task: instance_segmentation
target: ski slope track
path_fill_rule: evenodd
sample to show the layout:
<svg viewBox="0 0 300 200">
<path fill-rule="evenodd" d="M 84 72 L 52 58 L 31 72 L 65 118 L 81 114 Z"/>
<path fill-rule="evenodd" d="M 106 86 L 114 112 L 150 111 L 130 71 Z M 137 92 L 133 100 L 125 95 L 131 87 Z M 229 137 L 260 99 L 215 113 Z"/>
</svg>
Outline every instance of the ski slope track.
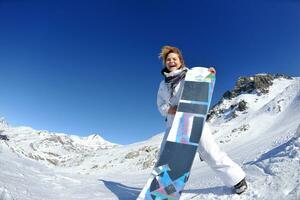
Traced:
<svg viewBox="0 0 300 200">
<path fill-rule="evenodd" d="M 37 130 L 29 127 L 12 127 L 1 117 L 0 127 L 0 200 L 119 200 L 131 200 L 136 198 L 148 178 L 156 159 L 163 133 L 156 135 L 148 140 L 128 145 L 121 145 L 110 143 L 97 134 L 86 137 L 79 137 L 74 135 Z M 286 199 L 291 200 L 300 199 L 300 78 L 295 77 L 289 78 L 279 76 L 272 79 L 272 83 L 263 93 L 259 89 L 248 91 L 244 91 L 229 98 L 224 98 L 213 108 L 214 112 L 208 121 L 214 136 L 222 149 L 245 170 L 249 187 L 247 191 L 241 195 L 232 194 L 232 189 L 225 186 L 209 167 L 196 156 L 189 180 L 180 199 L 187 200 L 207 200 L 268 199 L 277 200 Z M 256 80 L 255 76 L 248 79 Z"/>
</svg>

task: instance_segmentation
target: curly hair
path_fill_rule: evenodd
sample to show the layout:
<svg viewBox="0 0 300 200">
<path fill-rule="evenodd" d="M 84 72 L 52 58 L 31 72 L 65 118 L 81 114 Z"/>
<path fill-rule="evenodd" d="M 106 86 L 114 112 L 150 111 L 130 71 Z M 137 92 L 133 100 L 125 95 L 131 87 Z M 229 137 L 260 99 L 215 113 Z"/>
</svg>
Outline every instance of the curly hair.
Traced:
<svg viewBox="0 0 300 200">
<path fill-rule="evenodd" d="M 170 46 L 166 45 L 168 46 L 163 46 L 159 55 L 159 58 L 161 58 L 163 62 L 164 67 L 165 66 L 167 57 L 170 53 L 176 53 L 179 57 L 180 60 L 182 64 L 182 66 L 185 66 L 184 60 L 181 52 L 177 47 Z"/>
</svg>

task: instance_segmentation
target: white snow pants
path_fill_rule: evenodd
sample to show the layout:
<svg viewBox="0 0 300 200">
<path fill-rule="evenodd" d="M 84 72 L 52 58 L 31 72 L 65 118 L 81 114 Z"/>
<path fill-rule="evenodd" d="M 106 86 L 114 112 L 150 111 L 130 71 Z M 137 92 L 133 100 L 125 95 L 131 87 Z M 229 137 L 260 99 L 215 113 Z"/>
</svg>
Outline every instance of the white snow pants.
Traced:
<svg viewBox="0 0 300 200">
<path fill-rule="evenodd" d="M 203 159 L 216 173 L 221 179 L 226 186 L 231 187 L 235 185 L 241 181 L 245 176 L 245 172 L 241 168 L 241 167 L 231 160 L 227 154 L 219 148 L 215 141 L 207 124 L 205 123 L 197 151 L 201 157 L 200 159 Z M 170 129 L 168 127 L 164 136 L 160 149 L 160 154 L 165 145 Z"/>
</svg>

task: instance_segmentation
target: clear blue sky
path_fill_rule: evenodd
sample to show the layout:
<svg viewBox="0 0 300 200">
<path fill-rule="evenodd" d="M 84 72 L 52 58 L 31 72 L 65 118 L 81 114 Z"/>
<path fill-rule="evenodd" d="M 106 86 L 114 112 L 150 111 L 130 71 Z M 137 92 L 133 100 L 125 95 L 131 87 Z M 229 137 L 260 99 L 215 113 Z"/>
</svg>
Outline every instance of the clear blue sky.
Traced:
<svg viewBox="0 0 300 200">
<path fill-rule="evenodd" d="M 93 1 L 49 0 L 0 0 L 0 114 L 13 126 L 26 125 L 34 128 L 84 136 L 96 132 L 111 142 L 126 144 L 144 140 L 164 130 L 163 120 L 156 108 L 156 96 L 159 83 L 162 79 L 160 72 L 162 67 L 158 55 L 162 45 L 177 45 L 183 52 L 186 64 L 190 67 L 199 65 L 206 66 L 215 66 L 217 73 L 217 81 L 213 103 L 217 102 L 225 91 L 231 89 L 239 76 L 247 76 L 259 73 L 283 73 L 293 76 L 300 76 L 300 2 L 295 0 L 221 0 L 217 1 L 201 0 L 196 1 L 156 0 L 147 1 L 133 0 L 122 1 L 110 0 Z"/>
</svg>

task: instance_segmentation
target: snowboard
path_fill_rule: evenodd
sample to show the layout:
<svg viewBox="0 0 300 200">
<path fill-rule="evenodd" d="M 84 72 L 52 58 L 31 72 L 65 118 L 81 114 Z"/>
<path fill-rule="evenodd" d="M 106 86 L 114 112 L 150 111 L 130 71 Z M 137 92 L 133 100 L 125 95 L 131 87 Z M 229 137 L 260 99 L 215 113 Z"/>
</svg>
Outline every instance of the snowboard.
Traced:
<svg viewBox="0 0 300 200">
<path fill-rule="evenodd" d="M 194 67 L 188 71 L 184 80 L 183 88 L 175 116 L 165 145 L 161 152 L 160 156 L 149 178 L 137 199 L 138 200 L 177 200 L 179 199 L 190 174 L 191 167 L 196 153 L 210 104 L 214 87 L 215 79 L 215 72 L 203 67 Z"/>
</svg>

